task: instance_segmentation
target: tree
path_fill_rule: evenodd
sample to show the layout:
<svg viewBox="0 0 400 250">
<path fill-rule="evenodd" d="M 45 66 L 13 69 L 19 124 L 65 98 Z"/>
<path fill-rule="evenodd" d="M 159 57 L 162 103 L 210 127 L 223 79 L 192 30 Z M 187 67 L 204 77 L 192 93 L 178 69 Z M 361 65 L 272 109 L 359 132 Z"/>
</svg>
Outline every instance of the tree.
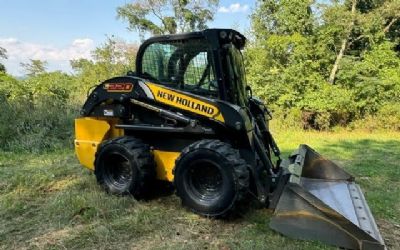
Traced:
<svg viewBox="0 0 400 250">
<path fill-rule="evenodd" d="M 123 41 L 113 38 L 108 38 L 104 44 L 92 51 L 92 56 L 93 60 L 83 59 L 73 60 L 70 62 L 72 67 L 76 74 L 77 83 L 76 86 L 79 91 L 86 91 L 93 86 L 98 83 L 112 77 L 125 74 L 129 71 L 134 71 L 135 67 L 135 60 L 138 47 L 136 44 L 129 44 Z"/>
<path fill-rule="evenodd" d="M 9 58 L 7 57 L 7 53 L 6 49 L 5 49 L 1 47 L 0 48 L 0 59 L 5 59 Z M 2 72 L 6 72 L 6 70 L 5 66 L 1 63 L 0 64 L 0 73 Z"/>
<path fill-rule="evenodd" d="M 1 47 L 0 48 L 0 58 L 7 59 L 7 53 L 6 49 L 5 49 Z"/>
<path fill-rule="evenodd" d="M 23 67 L 25 71 L 27 76 L 31 77 L 36 76 L 40 74 L 45 73 L 47 68 L 47 62 L 45 61 L 30 59 L 30 62 L 26 63 L 20 63 L 21 67 Z"/>
<path fill-rule="evenodd" d="M 178 32 L 186 32 L 203 29 L 207 27 L 206 23 L 213 20 L 214 14 L 220 0 L 194 0 L 190 1 L 186 0 L 134 0 L 133 2 L 117 8 L 117 16 L 122 19 L 128 22 L 128 29 L 138 31 L 142 39 L 143 39 L 145 33 L 149 33 L 153 35 L 168 34 L 174 34 Z"/>
<path fill-rule="evenodd" d="M 332 84 L 333 84 L 336 78 L 336 74 L 338 70 L 340 62 L 342 59 L 349 42 L 350 36 L 352 32 L 355 25 L 356 13 L 357 0 L 352 0 L 350 16 L 349 20 L 350 18 L 349 24 L 344 27 L 344 36 L 342 40 L 340 49 L 338 54 L 337 55 L 336 59 L 331 71 L 328 81 Z"/>
<path fill-rule="evenodd" d="M 0 72 L 0 104 L 3 100 L 4 102 L 3 97 L 9 98 L 13 96 L 17 91 L 18 93 L 20 89 L 20 85 L 17 79 L 16 79 L 10 75 L 4 72 Z"/>
<path fill-rule="evenodd" d="M 252 23 L 254 30 L 257 30 L 261 36 L 265 37 L 271 34 L 288 35 L 296 33 L 304 35 L 312 33 L 312 28 L 314 24 L 313 15 L 311 6 L 314 1 L 304 0 L 267 0 L 263 1 L 259 1 L 256 10 L 252 15 Z"/>
<path fill-rule="evenodd" d="M 342 1 L 274 0 L 259 0 L 252 16 L 252 32 L 254 38 L 245 51 L 246 66 L 249 81 L 255 93 L 266 101 L 271 108 L 286 116 L 296 113 L 297 121 L 306 116 L 306 121 L 310 127 L 325 129 L 338 124 L 347 124 L 355 120 L 373 116 L 396 113 L 400 108 L 400 73 L 400 0 L 346 0 Z"/>
<path fill-rule="evenodd" d="M 338 25 L 342 31 L 337 37 L 341 38 L 340 44 L 340 49 L 337 54 L 336 59 L 332 67 L 329 79 L 329 83 L 334 83 L 343 57 L 347 54 L 358 57 L 365 51 L 372 48 L 374 44 L 384 42 L 382 41 L 389 39 L 394 42 L 400 35 L 400 30 L 395 27 L 400 27 L 400 2 L 389 0 L 347 0 L 343 5 L 335 4 L 335 8 L 330 8 L 326 15 L 327 25 L 332 26 Z"/>
<path fill-rule="evenodd" d="M 280 1 L 270 0 L 258 1 L 256 10 L 252 15 L 252 25 L 254 36 L 257 39 L 248 48 L 245 52 L 249 76 L 248 77 L 255 91 L 260 91 L 261 97 L 265 98 L 270 103 L 275 103 L 288 108 L 292 107 L 304 93 L 307 88 L 314 89 L 314 86 L 323 79 L 319 74 L 315 74 L 314 69 L 320 67 L 317 57 L 313 52 L 318 48 L 312 39 L 308 39 L 313 33 L 315 23 L 312 11 L 312 3 L 308 0 L 282 0 Z M 292 89 L 290 93 L 285 89 Z"/>
</svg>

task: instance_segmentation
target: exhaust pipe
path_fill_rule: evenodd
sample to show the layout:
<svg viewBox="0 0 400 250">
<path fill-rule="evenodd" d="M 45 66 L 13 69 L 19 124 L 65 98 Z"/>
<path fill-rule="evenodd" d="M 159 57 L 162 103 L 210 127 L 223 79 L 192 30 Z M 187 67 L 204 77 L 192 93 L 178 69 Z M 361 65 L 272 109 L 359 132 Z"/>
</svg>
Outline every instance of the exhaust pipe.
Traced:
<svg viewBox="0 0 400 250">
<path fill-rule="evenodd" d="M 289 181 L 284 188 L 278 202 L 270 222 L 270 228 L 290 237 L 301 239 L 316 240 L 340 247 L 365 250 L 374 249 L 385 249 L 384 243 L 361 189 L 354 181 L 355 178 L 331 161 L 324 158 L 309 146 L 305 145 L 300 145 L 299 149 L 294 152 L 287 161 L 283 162 L 282 166 L 288 170 L 291 174 Z"/>
</svg>

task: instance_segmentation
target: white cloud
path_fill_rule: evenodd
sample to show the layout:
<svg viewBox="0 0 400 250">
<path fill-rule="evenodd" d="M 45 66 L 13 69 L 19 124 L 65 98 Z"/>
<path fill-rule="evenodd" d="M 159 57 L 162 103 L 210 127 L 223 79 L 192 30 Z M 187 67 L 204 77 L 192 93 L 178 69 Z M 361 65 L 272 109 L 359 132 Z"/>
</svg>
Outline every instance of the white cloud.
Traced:
<svg viewBox="0 0 400 250">
<path fill-rule="evenodd" d="M 218 12 L 225 13 L 245 12 L 247 12 L 249 8 L 250 7 L 246 4 L 242 5 L 239 3 L 234 3 L 228 6 L 229 7 L 221 6 L 218 10 Z"/>
<path fill-rule="evenodd" d="M 22 62 L 27 62 L 32 59 L 44 60 L 48 62 L 49 69 L 54 70 L 60 70 L 69 71 L 69 60 L 83 58 L 91 59 L 91 52 L 94 48 L 94 41 L 88 38 L 79 38 L 74 40 L 67 46 L 63 47 L 59 47 L 49 44 L 43 44 L 21 41 L 15 38 L 0 38 L 0 46 L 7 50 L 8 59 L 3 62 L 10 73 L 16 75 L 21 75 L 19 64 Z"/>
<path fill-rule="evenodd" d="M 75 39 L 72 43 L 73 46 L 76 47 L 89 47 L 93 44 L 93 40 L 92 40 L 88 38 L 85 38 L 81 39 Z"/>
</svg>

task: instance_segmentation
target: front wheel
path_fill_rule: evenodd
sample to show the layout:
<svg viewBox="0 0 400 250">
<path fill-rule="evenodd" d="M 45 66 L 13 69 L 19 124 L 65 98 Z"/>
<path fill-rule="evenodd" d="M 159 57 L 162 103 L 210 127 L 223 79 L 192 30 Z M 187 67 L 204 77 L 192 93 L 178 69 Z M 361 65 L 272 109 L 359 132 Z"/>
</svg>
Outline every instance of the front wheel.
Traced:
<svg viewBox="0 0 400 250">
<path fill-rule="evenodd" d="M 239 152 L 226 143 L 216 140 L 201 140 L 190 145 L 184 149 L 176 162 L 174 182 L 177 190 L 177 194 L 181 199 L 183 204 L 198 214 L 211 217 L 215 217 L 224 216 L 234 211 L 238 203 L 244 199 L 248 192 L 249 184 L 249 173 L 246 163 L 240 156 Z"/>
<path fill-rule="evenodd" d="M 142 198 L 148 190 L 147 186 L 154 177 L 155 167 L 152 155 L 150 153 L 150 148 L 140 140 L 133 137 L 129 137 L 125 136 L 107 141 L 101 144 L 96 154 L 95 165 L 95 173 L 98 183 L 109 193 L 122 195 L 126 194 L 130 194 L 137 198 Z"/>
</svg>

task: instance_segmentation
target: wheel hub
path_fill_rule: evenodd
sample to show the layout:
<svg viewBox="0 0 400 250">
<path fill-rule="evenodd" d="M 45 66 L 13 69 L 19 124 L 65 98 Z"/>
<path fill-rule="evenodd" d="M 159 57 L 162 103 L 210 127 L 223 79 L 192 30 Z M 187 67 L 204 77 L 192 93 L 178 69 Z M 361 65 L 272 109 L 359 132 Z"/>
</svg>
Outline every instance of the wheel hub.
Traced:
<svg viewBox="0 0 400 250">
<path fill-rule="evenodd" d="M 118 153 L 112 153 L 104 160 L 106 175 L 106 181 L 110 182 L 113 185 L 120 188 L 122 187 L 126 187 L 131 181 L 133 177 L 133 172 L 130 166 L 129 160 L 124 156 Z"/>
<path fill-rule="evenodd" d="M 189 172 L 188 185 L 190 190 L 198 197 L 203 200 L 212 200 L 216 198 L 221 195 L 223 182 L 222 175 L 219 168 L 216 165 L 209 161 L 200 161 L 192 164 Z"/>
</svg>

